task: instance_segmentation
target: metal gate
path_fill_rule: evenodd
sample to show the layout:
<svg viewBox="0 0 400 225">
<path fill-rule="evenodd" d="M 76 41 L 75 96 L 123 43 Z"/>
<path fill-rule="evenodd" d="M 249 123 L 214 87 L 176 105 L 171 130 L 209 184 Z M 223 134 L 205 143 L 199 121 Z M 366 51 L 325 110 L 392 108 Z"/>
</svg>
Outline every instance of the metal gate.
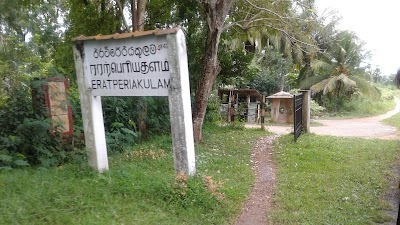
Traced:
<svg viewBox="0 0 400 225">
<path fill-rule="evenodd" d="M 300 94 L 296 94 L 292 97 L 294 98 L 293 101 L 294 107 L 293 105 L 294 113 L 294 141 L 297 141 L 298 137 L 300 136 L 303 129 L 302 118 L 302 111 L 303 99 L 303 95 L 302 93 Z"/>
</svg>

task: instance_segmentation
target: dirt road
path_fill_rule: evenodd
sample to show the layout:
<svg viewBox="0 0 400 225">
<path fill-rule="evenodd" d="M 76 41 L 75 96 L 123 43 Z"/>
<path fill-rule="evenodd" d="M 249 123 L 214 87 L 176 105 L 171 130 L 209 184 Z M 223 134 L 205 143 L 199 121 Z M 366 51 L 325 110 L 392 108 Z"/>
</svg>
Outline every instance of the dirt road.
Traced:
<svg viewBox="0 0 400 225">
<path fill-rule="evenodd" d="M 310 132 L 321 135 L 341 136 L 352 137 L 374 138 L 385 139 L 400 139 L 400 133 L 394 127 L 381 123 L 381 121 L 394 115 L 400 112 L 400 100 L 395 98 L 396 105 L 395 109 L 384 114 L 379 116 L 370 117 L 362 118 L 335 120 L 312 120 L 321 125 L 315 126 L 311 125 Z M 287 134 L 293 131 L 293 127 L 275 126 L 268 126 L 267 129 L 272 132 L 278 134 Z"/>
</svg>

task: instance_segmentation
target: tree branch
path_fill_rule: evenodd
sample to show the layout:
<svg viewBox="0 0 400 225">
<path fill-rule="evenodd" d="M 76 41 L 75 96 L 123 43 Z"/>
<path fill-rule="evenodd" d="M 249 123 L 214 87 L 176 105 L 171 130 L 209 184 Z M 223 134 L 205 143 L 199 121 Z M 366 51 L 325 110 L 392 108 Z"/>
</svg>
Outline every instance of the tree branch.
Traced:
<svg viewBox="0 0 400 225">
<path fill-rule="evenodd" d="M 276 27 L 269 24 L 263 24 L 263 26 L 269 27 L 282 33 L 289 38 L 292 42 L 296 42 L 304 45 L 310 47 L 317 49 L 319 51 L 321 50 L 318 46 L 304 42 L 300 40 L 289 34 L 286 30 L 279 28 Z M 247 27 L 249 26 L 244 27 L 239 23 L 234 23 L 229 25 L 234 26 L 236 26 L 242 29 L 242 30 L 246 30 L 252 28 L 257 27 L 259 26 Z M 265 20 L 269 20 L 269 18 L 262 18 L 258 19 L 251 21 L 251 23 L 254 22 Z M 304 50 L 307 54 L 308 52 Z"/>
<path fill-rule="evenodd" d="M 271 14 L 276 16 L 281 19 L 282 22 L 286 24 L 286 21 L 283 19 L 289 19 L 293 17 L 285 17 L 269 9 L 261 7 L 258 6 L 248 0 L 244 0 L 248 3 L 255 8 L 261 10 L 265 11 Z"/>
</svg>

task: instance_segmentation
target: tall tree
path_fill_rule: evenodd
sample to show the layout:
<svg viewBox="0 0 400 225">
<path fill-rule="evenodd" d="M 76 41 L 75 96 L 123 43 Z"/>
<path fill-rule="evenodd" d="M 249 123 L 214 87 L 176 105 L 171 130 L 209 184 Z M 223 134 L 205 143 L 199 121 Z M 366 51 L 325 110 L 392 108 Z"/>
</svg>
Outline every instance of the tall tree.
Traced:
<svg viewBox="0 0 400 225">
<path fill-rule="evenodd" d="M 199 85 L 196 92 L 195 101 L 195 105 L 193 113 L 194 140 L 198 142 L 202 140 L 202 128 L 210 94 L 217 76 L 220 71 L 220 67 L 218 59 L 218 51 L 221 34 L 223 30 L 226 18 L 233 1 L 234 0 L 202 0 L 201 2 L 204 7 L 206 16 L 207 26 L 207 30 L 204 63 Z"/>
<path fill-rule="evenodd" d="M 59 1 L 35 0 L 24 0 L 20 1 L 0 1 L 0 98 L 6 96 L 14 88 L 26 88 L 28 82 L 32 77 L 45 76 L 52 65 L 52 61 L 57 45 L 60 40 L 62 32 L 57 20 L 59 16 Z"/>
<path fill-rule="evenodd" d="M 292 52 L 302 53 L 296 50 L 303 46 L 311 46 L 307 37 L 299 36 L 300 38 L 293 34 L 301 34 L 296 29 L 296 25 L 291 26 L 291 23 L 299 19 L 293 11 L 291 11 L 292 1 L 247 0 L 238 1 L 226 0 L 204 0 L 200 1 L 205 8 L 206 14 L 207 27 L 206 50 L 204 60 L 204 64 L 198 88 L 196 92 L 193 116 L 194 134 L 194 138 L 197 143 L 202 140 L 202 126 L 210 93 L 220 69 L 217 55 L 218 51 L 218 46 L 223 29 L 234 29 L 238 28 L 246 34 L 246 44 L 247 48 L 250 52 L 254 52 L 257 44 L 268 43 L 271 38 L 271 33 L 277 33 L 286 40 L 284 47 L 289 56 Z M 290 48 L 294 46 L 298 48 Z M 294 49 L 293 51 L 288 49 Z"/>
</svg>

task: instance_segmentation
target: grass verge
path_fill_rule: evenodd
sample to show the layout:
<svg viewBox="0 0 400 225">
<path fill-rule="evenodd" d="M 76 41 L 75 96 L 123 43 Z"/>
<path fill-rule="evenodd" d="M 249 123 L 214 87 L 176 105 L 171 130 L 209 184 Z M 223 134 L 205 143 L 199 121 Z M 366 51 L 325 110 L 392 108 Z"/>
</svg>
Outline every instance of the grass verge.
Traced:
<svg viewBox="0 0 400 225">
<path fill-rule="evenodd" d="M 141 224 L 224 224 L 232 222 L 235 214 L 239 213 L 241 204 L 244 200 L 254 179 L 250 165 L 250 153 L 253 142 L 266 133 L 260 130 L 249 130 L 212 127 L 204 130 L 204 143 L 196 145 L 197 176 L 189 179 L 184 176 L 175 177 L 174 171 L 170 137 L 166 136 L 157 138 L 133 148 L 119 155 L 110 156 L 110 171 L 100 174 L 93 171 L 85 165 L 67 165 L 52 169 L 18 169 L 0 173 L 0 220 L 2 224 Z"/>
<path fill-rule="evenodd" d="M 400 157 L 399 141 L 377 140 L 368 140 L 364 139 L 307 135 L 303 135 L 293 144 L 292 137 L 288 135 L 280 138 L 276 146 L 275 156 L 277 163 L 278 179 L 274 201 L 275 207 L 272 214 L 273 224 L 364 224 L 383 223 L 392 219 L 383 211 L 391 206 L 382 199 L 388 187 L 388 179 L 394 176 L 390 168 Z"/>
<path fill-rule="evenodd" d="M 399 130 L 400 130 L 400 113 L 398 113 L 393 116 L 384 120 L 382 121 L 387 124 L 395 127 Z"/>
<path fill-rule="evenodd" d="M 365 98 L 359 97 L 361 98 L 354 98 L 349 101 L 344 102 L 338 111 L 334 112 L 329 112 L 322 116 L 324 118 L 350 118 L 365 117 L 378 115 L 383 114 L 389 111 L 394 109 L 395 105 L 393 98 L 387 100 L 377 99 L 372 99 L 364 97 Z"/>
</svg>

